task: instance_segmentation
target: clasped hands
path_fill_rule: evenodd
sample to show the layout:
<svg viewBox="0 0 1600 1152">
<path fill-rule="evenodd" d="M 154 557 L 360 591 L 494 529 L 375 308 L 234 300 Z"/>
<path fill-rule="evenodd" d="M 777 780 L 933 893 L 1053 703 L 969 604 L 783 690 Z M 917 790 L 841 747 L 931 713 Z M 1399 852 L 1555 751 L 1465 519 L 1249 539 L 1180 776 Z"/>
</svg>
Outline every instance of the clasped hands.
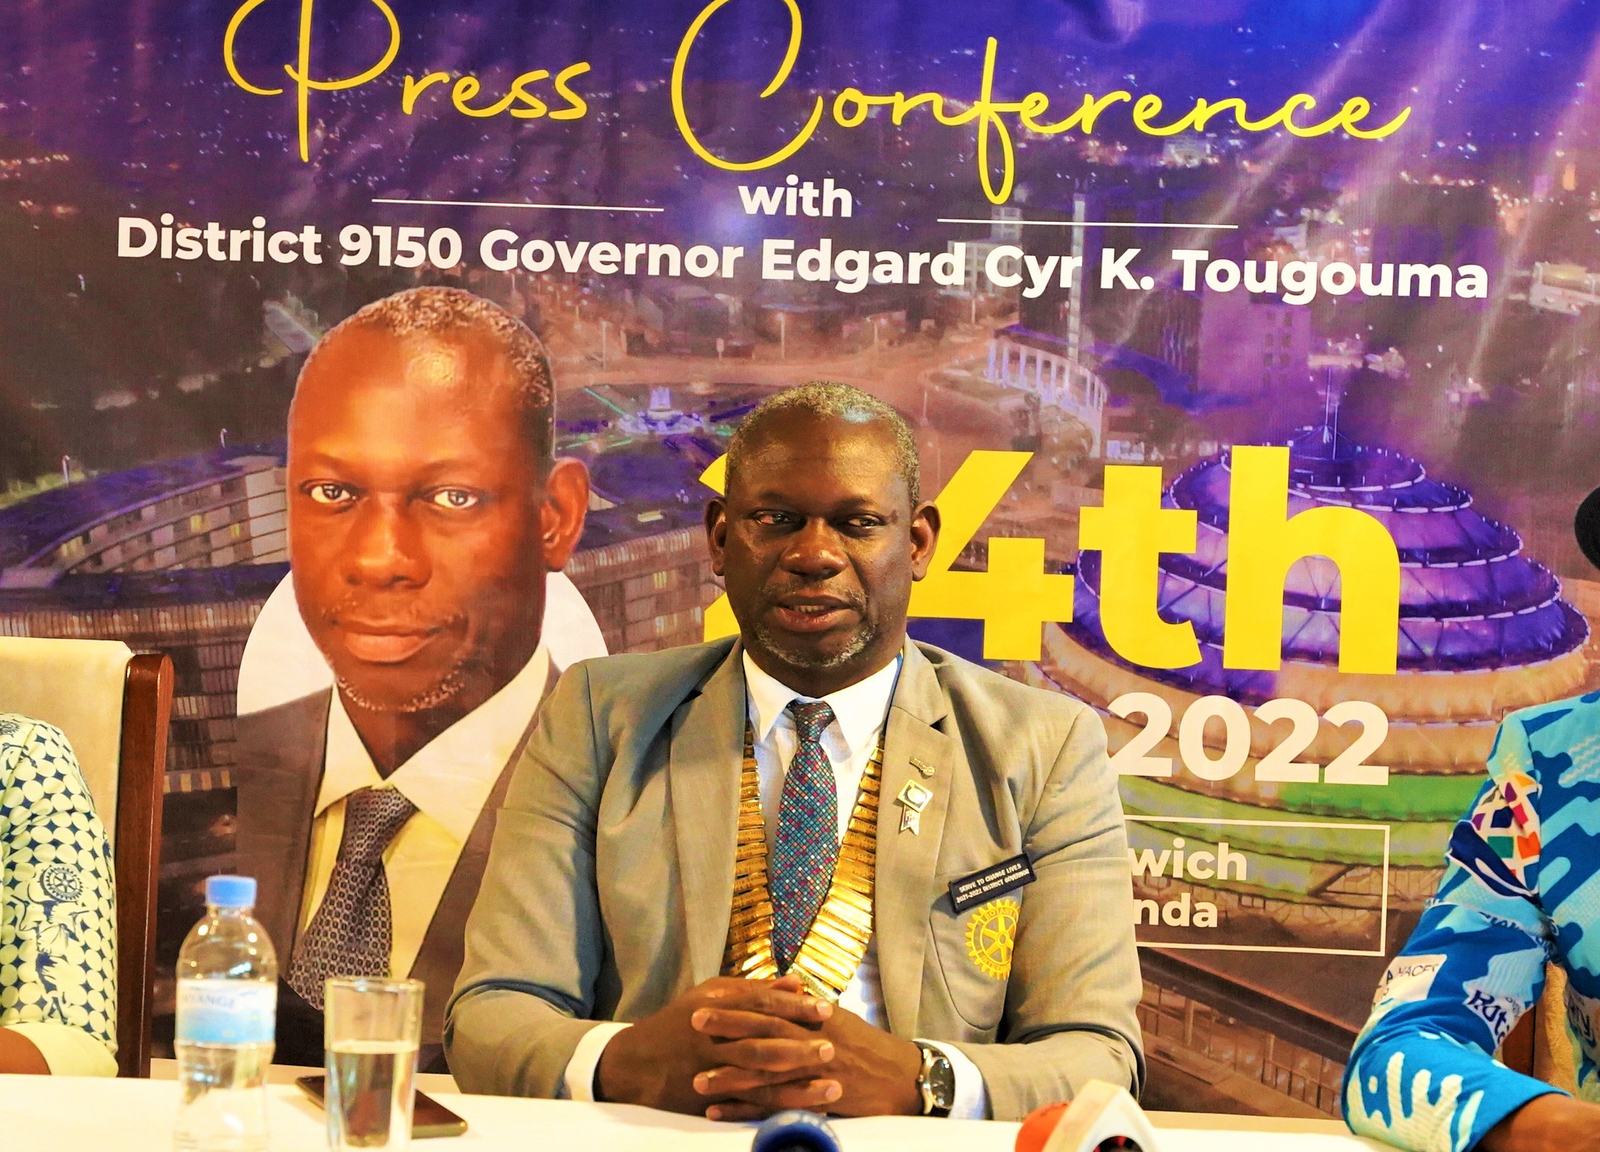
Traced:
<svg viewBox="0 0 1600 1152">
<path fill-rule="evenodd" d="M 855 1014 L 804 992 L 797 976 L 763 980 L 718 976 L 689 990 L 653 1014 L 611 1038 L 601 1056 L 595 1079 L 598 1100 L 639 1104 L 726 1121 L 758 1119 L 782 1110 L 798 1108 L 844 1116 L 921 1113 L 921 1100 L 915 1083 L 922 1062 L 917 1046 L 873 1026 Z"/>
</svg>

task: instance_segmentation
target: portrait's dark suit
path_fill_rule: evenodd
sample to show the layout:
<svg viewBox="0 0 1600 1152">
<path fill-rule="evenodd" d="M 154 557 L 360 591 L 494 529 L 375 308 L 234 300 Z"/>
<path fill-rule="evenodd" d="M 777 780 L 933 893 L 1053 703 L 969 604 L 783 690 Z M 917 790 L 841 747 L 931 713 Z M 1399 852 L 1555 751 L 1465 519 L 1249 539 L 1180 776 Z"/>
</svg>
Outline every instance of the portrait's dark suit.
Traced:
<svg viewBox="0 0 1600 1152">
<path fill-rule="evenodd" d="M 1072 697 L 1029 688 L 929 646 L 907 642 L 884 737 L 873 929 L 888 1027 L 895 1036 L 953 1042 L 980 1069 L 995 1118 L 1019 1118 L 1043 1103 L 1065 1099 L 1091 1077 L 1138 1088 L 1144 1063 L 1135 1009 L 1141 994 L 1125 828 L 1099 716 Z M 580 662 L 565 671 L 513 776 L 496 831 L 480 900 L 469 921 L 466 957 L 445 1029 L 451 1069 L 464 1091 L 556 1097 L 578 1042 L 599 1020 L 638 1021 L 720 971 L 732 904 L 746 693 L 740 644 L 724 640 L 661 652 Z M 1032 859 L 1038 880 L 1006 895 L 1021 903 L 1008 973 L 976 953 L 967 933 L 982 909 L 954 909 L 948 883 L 1024 852 Z M 901 807 L 893 801 L 909 781 L 931 791 L 917 834 L 901 830 Z"/>
<path fill-rule="evenodd" d="M 235 771 L 238 813 L 238 872 L 258 878 L 257 915 L 274 942 L 281 972 L 288 972 L 299 925 L 312 824 L 322 780 L 328 719 L 332 689 L 241 717 L 237 721 L 238 761 Z M 484 873 L 495 818 L 519 755 L 514 755 L 500 774 L 464 846 L 433 915 L 414 964 L 406 975 L 426 982 L 422 1029 L 423 1067 L 440 1043 L 445 1006 L 462 962 L 464 927 Z M 322 1040 L 320 1016 L 281 982 L 278 1062 L 321 1064 Z M 531 716 L 516 748 L 522 749 L 535 720 Z M 556 679 L 552 668 L 546 687 Z"/>
</svg>

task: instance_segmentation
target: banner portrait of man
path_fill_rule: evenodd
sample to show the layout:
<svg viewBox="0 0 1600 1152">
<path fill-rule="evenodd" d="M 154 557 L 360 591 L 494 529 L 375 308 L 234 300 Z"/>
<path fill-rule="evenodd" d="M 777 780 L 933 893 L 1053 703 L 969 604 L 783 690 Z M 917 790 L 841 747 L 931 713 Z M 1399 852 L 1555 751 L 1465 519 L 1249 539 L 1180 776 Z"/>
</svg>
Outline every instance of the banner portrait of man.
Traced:
<svg viewBox="0 0 1600 1152">
<path fill-rule="evenodd" d="M 534 333 L 496 305 L 462 290 L 423 286 L 380 299 L 334 327 L 312 352 L 300 373 L 288 419 L 287 490 L 290 578 L 299 621 L 331 675 L 302 694 L 248 710 L 242 699 L 271 668 L 243 668 L 238 739 L 239 869 L 264 879 L 258 913 L 277 946 L 283 978 L 278 1059 L 320 1064 L 322 984 L 329 975 L 412 975 L 428 984 L 423 1043 L 437 1043 L 443 1005 L 461 961 L 463 924 L 477 891 L 499 792 L 559 671 L 544 634 L 547 582 L 566 562 L 582 531 L 589 481 L 582 463 L 553 459 L 553 388 L 548 356 Z"/>
</svg>

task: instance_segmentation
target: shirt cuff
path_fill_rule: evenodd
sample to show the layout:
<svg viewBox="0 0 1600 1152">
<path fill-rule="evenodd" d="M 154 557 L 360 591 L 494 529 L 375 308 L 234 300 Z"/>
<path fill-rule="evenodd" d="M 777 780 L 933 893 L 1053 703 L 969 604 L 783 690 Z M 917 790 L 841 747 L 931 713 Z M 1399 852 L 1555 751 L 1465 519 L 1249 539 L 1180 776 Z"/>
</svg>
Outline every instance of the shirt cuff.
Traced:
<svg viewBox="0 0 1600 1152">
<path fill-rule="evenodd" d="M 595 1077 L 602 1054 L 611 1038 L 632 1025 L 619 1022 L 603 1022 L 588 1030 L 577 1044 L 562 1077 L 565 1098 L 579 1102 L 595 1102 Z"/>
<path fill-rule="evenodd" d="M 989 1102 L 985 1083 L 978 1067 L 957 1047 L 930 1040 L 919 1040 L 943 1053 L 951 1063 L 954 1079 L 953 1101 L 949 1114 L 950 1119 L 973 1119 L 980 1120 L 989 1118 Z"/>
<path fill-rule="evenodd" d="M 32 1021 L 6 1025 L 7 1029 L 24 1037 L 38 1049 L 53 1075 L 115 1077 L 118 1070 L 114 1055 L 105 1043 L 82 1029 L 54 1021 Z"/>
</svg>

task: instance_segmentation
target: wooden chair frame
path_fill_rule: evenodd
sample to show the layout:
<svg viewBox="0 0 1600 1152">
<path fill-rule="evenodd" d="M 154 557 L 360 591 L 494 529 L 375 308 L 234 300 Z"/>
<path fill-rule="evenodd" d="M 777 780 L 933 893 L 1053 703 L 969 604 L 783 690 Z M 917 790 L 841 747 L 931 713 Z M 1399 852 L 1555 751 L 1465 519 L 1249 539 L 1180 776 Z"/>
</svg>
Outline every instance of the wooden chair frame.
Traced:
<svg viewBox="0 0 1600 1152">
<path fill-rule="evenodd" d="M 1531 1076 L 1536 1076 L 1535 1044 L 1539 1013 L 1543 1010 L 1543 1006 L 1536 1004 L 1527 1010 L 1507 1035 L 1501 1045 L 1500 1058 L 1507 1068 Z"/>
<path fill-rule="evenodd" d="M 168 732 L 174 692 L 174 669 L 169 657 L 162 654 L 133 654 L 127 668 L 123 707 L 114 850 L 118 931 L 118 1063 L 120 1076 L 149 1077 L 151 1048 L 150 1030 L 154 1007 L 155 929 Z"/>
</svg>

